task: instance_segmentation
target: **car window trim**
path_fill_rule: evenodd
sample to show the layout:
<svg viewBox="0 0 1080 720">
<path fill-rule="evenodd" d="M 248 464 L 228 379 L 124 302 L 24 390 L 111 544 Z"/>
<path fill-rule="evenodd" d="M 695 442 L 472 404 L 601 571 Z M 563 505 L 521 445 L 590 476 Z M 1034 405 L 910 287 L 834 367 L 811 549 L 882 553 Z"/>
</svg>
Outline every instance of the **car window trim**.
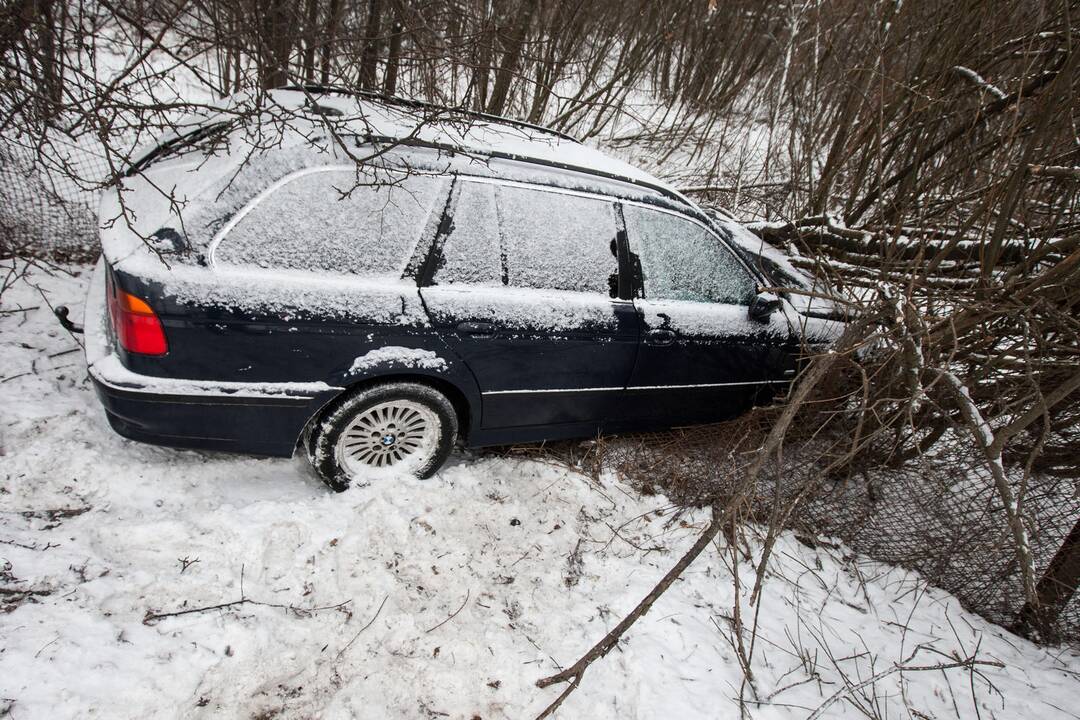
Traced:
<svg viewBox="0 0 1080 720">
<path fill-rule="evenodd" d="M 762 380 L 736 381 L 713 383 L 677 384 L 663 385 L 636 385 L 572 388 L 517 389 L 482 391 L 481 396 L 496 395 L 508 395 L 531 394 L 608 392 L 686 389 L 696 389 L 726 387 L 778 384 L 787 383 L 789 379 L 766 379 Z"/>
</svg>

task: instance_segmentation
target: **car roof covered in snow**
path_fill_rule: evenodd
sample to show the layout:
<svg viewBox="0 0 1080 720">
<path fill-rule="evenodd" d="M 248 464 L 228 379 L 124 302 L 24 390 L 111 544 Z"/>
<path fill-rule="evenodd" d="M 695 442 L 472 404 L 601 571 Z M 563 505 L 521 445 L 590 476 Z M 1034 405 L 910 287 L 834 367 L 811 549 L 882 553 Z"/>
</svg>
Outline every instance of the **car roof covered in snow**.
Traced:
<svg viewBox="0 0 1080 720">
<path fill-rule="evenodd" d="M 459 151 L 500 159 L 517 161 L 594 176 L 651 190 L 693 208 L 693 204 L 671 187 L 649 173 L 583 144 L 563 133 L 524 122 L 456 108 L 450 108 L 375 94 L 307 86 L 302 88 L 277 90 L 269 93 L 273 102 L 286 112 L 309 112 L 326 117 L 328 113 L 344 127 L 368 141 L 453 152 Z"/>
<path fill-rule="evenodd" d="M 320 151 L 319 135 L 342 147 L 352 160 L 363 162 L 371 160 L 370 154 L 348 152 L 348 146 L 374 145 L 388 162 L 407 148 L 416 151 L 410 159 L 423 163 L 424 152 L 436 154 L 447 172 L 489 175 L 626 197 L 651 196 L 696 215 L 700 213 L 696 205 L 672 187 L 647 172 L 583 144 L 568 135 L 530 123 L 459 108 L 443 107 L 408 99 L 324 86 L 293 86 L 254 96 L 243 94 L 227 98 L 198 115 L 179 122 L 174 130 L 137 155 L 127 176 L 133 176 L 182 154 L 197 142 L 228 128 L 235 137 L 239 126 L 246 127 L 249 141 L 253 126 L 265 137 L 267 127 L 277 125 L 279 136 L 289 131 L 308 140 L 313 154 Z M 291 144 L 287 141 L 275 140 L 251 143 L 267 153 Z M 471 167 L 444 164 L 457 153 L 472 160 Z M 211 168 L 200 167 L 200 172 L 214 172 Z M 223 167 L 218 172 L 237 172 Z M 488 173 L 494 163 L 498 170 Z"/>
<path fill-rule="evenodd" d="M 176 125 L 175 130 L 138 155 L 114 191 L 106 192 L 101 209 L 102 239 L 107 251 L 122 236 L 145 239 L 162 228 L 173 228 L 195 246 L 205 242 L 209 225 L 247 202 L 285 175 L 305 168 L 328 165 L 356 165 L 359 177 L 374 166 L 426 173 L 476 175 L 545 185 L 661 204 L 703 218 L 696 205 L 652 175 L 557 132 L 531 124 L 469 111 L 334 89 L 305 87 L 270 91 L 259 96 L 235 95 Z"/>
<path fill-rule="evenodd" d="M 196 260 L 233 215 L 284 177 L 311 168 L 331 166 L 355 168 L 357 185 L 386 183 L 377 174 L 385 169 L 439 175 L 473 175 L 561 188 L 662 205 L 708 222 L 708 218 L 695 204 L 652 175 L 557 132 L 525 123 L 468 111 L 358 93 L 319 88 L 277 89 L 257 96 L 243 95 L 229 97 L 197 116 L 177 124 L 175 133 L 161 138 L 135 160 L 128 174 L 103 195 L 100 211 L 102 247 L 108 257 L 159 261 L 181 242 Z"/>
</svg>

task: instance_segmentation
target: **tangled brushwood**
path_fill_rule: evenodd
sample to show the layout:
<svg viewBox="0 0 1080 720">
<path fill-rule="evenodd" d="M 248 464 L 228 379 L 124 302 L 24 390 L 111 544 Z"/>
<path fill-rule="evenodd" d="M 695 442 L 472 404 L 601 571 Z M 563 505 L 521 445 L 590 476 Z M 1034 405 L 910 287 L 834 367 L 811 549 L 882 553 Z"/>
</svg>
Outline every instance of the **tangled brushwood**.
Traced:
<svg viewBox="0 0 1080 720">
<path fill-rule="evenodd" d="M 538 718 L 548 717 L 580 683 L 588 666 L 602 658 L 721 532 L 736 564 L 742 547 L 757 546 L 755 585 L 744 597 L 759 603 L 778 533 L 793 528 L 810 545 L 822 536 L 838 538 L 871 557 L 912 568 L 988 618 L 1041 642 L 1078 639 L 1080 604 L 1075 595 L 1080 576 L 1080 498 L 1076 483 L 1080 369 L 1070 348 L 1078 347 L 1075 322 L 1067 314 L 1080 300 L 1080 247 L 1064 258 L 1040 261 L 1022 274 L 1003 273 L 994 285 L 974 285 L 971 295 L 916 292 L 915 279 L 901 288 L 883 281 L 876 292 L 846 302 L 851 309 L 846 329 L 832 351 L 812 357 L 786 396 L 729 423 L 598 441 L 585 446 L 563 445 L 543 450 L 596 475 L 608 471 L 646 492 L 664 492 L 679 505 L 711 507 L 712 519 L 695 544 L 616 627 L 565 671 L 538 681 L 540 687 L 565 682 L 565 690 Z M 745 673 L 739 704 L 746 716 L 748 687 L 753 690 L 753 646 L 757 623 L 741 619 L 739 576 L 734 572 L 733 647 Z M 1024 363 L 988 363 L 1000 344 Z M 1040 328 L 1043 341 L 1065 350 L 1040 354 L 1031 329 Z"/>
<path fill-rule="evenodd" d="M 789 7 L 784 59 L 738 95 L 770 109 L 765 151 L 736 143 L 737 167 L 715 163 L 688 192 L 759 220 L 753 227 L 762 240 L 788 251 L 794 265 L 818 275 L 850 313 L 849 345 L 809 365 L 829 364 L 829 373 L 807 373 L 778 404 L 721 426 L 599 442 L 585 461 L 677 499 L 764 524 L 769 535 L 788 525 L 840 537 L 871 556 L 916 568 L 987 617 L 1042 641 L 1078 637 L 1080 610 L 1075 594 L 1080 577 L 1080 217 L 1080 146 L 1075 133 L 1078 86 L 1075 3 L 1000 3 L 988 14 L 980 3 L 837 3 Z M 679 135 L 724 156 L 724 135 L 740 138 L 737 121 L 711 118 Z M 633 138 L 670 157 L 665 135 Z M 739 77 L 739 64 L 721 64 Z"/>
</svg>

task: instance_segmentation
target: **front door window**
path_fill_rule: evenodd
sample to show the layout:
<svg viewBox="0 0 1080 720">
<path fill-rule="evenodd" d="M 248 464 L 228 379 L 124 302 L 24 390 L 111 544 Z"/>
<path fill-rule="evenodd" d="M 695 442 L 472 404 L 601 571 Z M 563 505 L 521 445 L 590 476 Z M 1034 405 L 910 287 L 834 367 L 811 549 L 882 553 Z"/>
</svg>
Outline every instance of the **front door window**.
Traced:
<svg viewBox="0 0 1080 720">
<path fill-rule="evenodd" d="M 645 298 L 724 304 L 749 305 L 756 292 L 754 280 L 736 258 L 713 233 L 691 220 L 669 213 L 629 204 L 623 211 L 632 248 L 640 260 Z"/>
</svg>

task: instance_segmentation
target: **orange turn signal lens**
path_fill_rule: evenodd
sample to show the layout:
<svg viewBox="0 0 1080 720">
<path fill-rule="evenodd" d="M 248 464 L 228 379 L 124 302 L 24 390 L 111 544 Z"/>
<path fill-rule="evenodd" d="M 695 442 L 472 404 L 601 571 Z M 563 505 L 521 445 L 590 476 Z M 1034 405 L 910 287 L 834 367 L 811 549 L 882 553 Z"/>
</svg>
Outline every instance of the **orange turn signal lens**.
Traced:
<svg viewBox="0 0 1080 720">
<path fill-rule="evenodd" d="M 139 315 L 155 316 L 154 312 L 148 304 L 143 300 L 125 291 L 119 290 L 118 295 L 121 307 L 123 311 Z"/>
</svg>

